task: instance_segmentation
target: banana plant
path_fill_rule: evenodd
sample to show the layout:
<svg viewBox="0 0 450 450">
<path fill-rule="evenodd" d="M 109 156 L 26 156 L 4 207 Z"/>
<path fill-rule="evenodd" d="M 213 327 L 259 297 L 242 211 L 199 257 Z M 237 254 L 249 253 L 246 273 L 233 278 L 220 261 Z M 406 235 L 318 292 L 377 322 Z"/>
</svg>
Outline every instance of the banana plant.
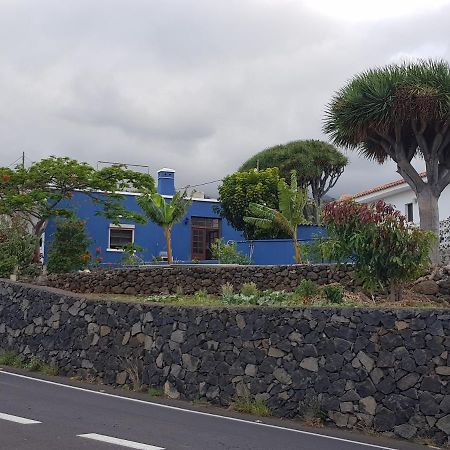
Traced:
<svg viewBox="0 0 450 450">
<path fill-rule="evenodd" d="M 172 265 L 173 261 L 171 239 L 171 231 L 172 227 L 183 219 L 187 212 L 192 200 L 186 197 L 186 193 L 177 192 L 168 203 L 165 198 L 158 193 L 154 193 L 148 192 L 137 198 L 137 202 L 148 218 L 154 223 L 163 228 L 166 243 L 168 263 Z"/>
<path fill-rule="evenodd" d="M 251 203 L 249 206 L 249 210 L 252 216 L 244 217 L 244 221 L 262 228 L 269 228 L 275 225 L 287 233 L 292 238 L 296 263 L 300 264 L 302 261 L 298 240 L 298 226 L 309 223 L 304 216 L 304 208 L 308 201 L 308 198 L 306 190 L 299 188 L 297 184 L 296 170 L 291 171 L 291 181 L 289 186 L 282 178 L 278 184 L 279 211 L 261 204 Z"/>
</svg>

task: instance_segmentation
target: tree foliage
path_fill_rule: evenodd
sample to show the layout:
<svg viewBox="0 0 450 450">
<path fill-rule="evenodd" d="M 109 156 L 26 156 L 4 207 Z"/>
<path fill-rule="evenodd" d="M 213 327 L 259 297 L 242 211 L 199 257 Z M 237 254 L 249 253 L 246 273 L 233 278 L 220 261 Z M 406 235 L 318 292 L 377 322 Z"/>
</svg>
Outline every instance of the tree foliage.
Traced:
<svg viewBox="0 0 450 450">
<path fill-rule="evenodd" d="M 85 269 L 91 260 L 91 256 L 89 252 L 89 246 L 91 242 L 86 233 L 85 222 L 73 219 L 58 221 L 56 228 L 49 250 L 47 266 L 49 273 L 65 273 Z"/>
<path fill-rule="evenodd" d="M 308 199 L 306 191 L 297 185 L 297 177 L 294 169 L 291 174 L 291 182 L 290 187 L 282 178 L 278 183 L 278 189 L 279 205 L 278 210 L 267 206 L 254 203 L 249 204 L 249 211 L 251 215 L 244 217 L 244 221 L 264 229 L 275 227 L 279 228 L 292 238 L 293 242 L 296 263 L 301 264 L 301 256 L 299 247 L 297 234 L 299 225 L 307 223 L 304 214 L 304 209 Z"/>
<path fill-rule="evenodd" d="M 167 202 L 165 198 L 158 193 L 147 193 L 137 198 L 137 202 L 144 212 L 147 217 L 154 223 L 163 228 L 166 242 L 168 257 L 168 263 L 172 265 L 173 261 L 171 239 L 171 230 L 173 226 L 181 221 L 185 216 L 192 201 L 191 199 L 186 198 L 186 192 L 182 193 L 178 192 L 172 197 L 171 202 Z"/>
<path fill-rule="evenodd" d="M 126 166 L 116 165 L 98 170 L 88 164 L 64 157 L 51 157 L 35 163 L 29 168 L 20 165 L 13 169 L 0 167 L 0 214 L 11 216 L 19 216 L 28 222 L 36 236 L 40 237 L 45 230 L 50 217 L 74 217 L 74 211 L 68 206 L 67 201 L 72 198 L 74 191 L 81 191 L 88 196 L 98 205 L 99 213 L 103 214 L 113 220 L 117 220 L 119 215 L 123 217 L 139 221 L 142 217 L 125 209 L 122 204 L 123 197 L 119 192 L 130 189 L 154 191 L 154 179 L 149 175 L 140 173 L 127 169 Z"/>
<path fill-rule="evenodd" d="M 336 183 L 343 172 L 348 160 L 337 148 L 330 144 L 319 140 L 298 140 L 282 145 L 278 145 L 264 150 L 254 155 L 241 166 L 240 171 L 247 171 L 253 168 L 264 169 L 274 167 L 278 167 L 280 176 L 286 179 L 289 179 L 291 171 L 295 170 L 297 174 L 297 183 L 304 188 L 309 187 L 318 213 L 323 197 Z"/>
<path fill-rule="evenodd" d="M 433 61 L 429 60 L 390 66 L 369 70 L 356 76 L 335 94 L 326 111 L 324 130 L 330 134 L 335 144 L 356 150 L 363 156 L 381 163 L 390 158 L 397 163 L 397 170 L 417 195 L 421 222 L 421 227 L 433 231 L 437 236 L 439 224 L 438 200 L 441 193 L 450 182 L 450 67 L 447 61 Z M 423 158 L 426 166 L 427 178 L 422 178 L 411 162 L 416 155 Z M 437 242 L 432 253 L 433 262 L 437 262 Z"/>
<path fill-rule="evenodd" d="M 225 218 L 235 229 L 242 231 L 246 239 L 260 239 L 286 237 L 285 233 L 274 227 L 267 229 L 261 229 L 250 223 L 244 221 L 244 217 L 250 215 L 249 204 L 254 203 L 264 205 L 270 208 L 277 208 L 279 203 L 278 200 L 278 184 L 280 180 L 279 172 L 277 168 L 271 168 L 259 171 L 251 170 L 245 172 L 238 172 L 224 178 L 223 182 L 219 187 L 219 194 L 220 206 L 218 207 L 220 215 Z"/>
<path fill-rule="evenodd" d="M 8 277 L 12 274 L 21 275 L 27 272 L 28 269 L 31 268 L 35 250 L 38 240 L 36 237 L 29 234 L 27 228 L 27 224 L 18 218 L 12 220 L 5 217 L 0 217 L 0 277 Z"/>
<path fill-rule="evenodd" d="M 354 260 L 356 273 L 368 290 L 372 292 L 377 290 L 388 291 L 398 299 L 403 285 L 420 277 L 429 267 L 429 249 L 435 239 L 433 233 L 410 227 L 403 216 L 391 206 L 381 201 L 372 204 L 358 203 L 346 200 L 327 204 L 324 209 L 324 222 L 327 227 L 329 239 L 322 244 L 327 258 L 338 260 Z"/>
</svg>

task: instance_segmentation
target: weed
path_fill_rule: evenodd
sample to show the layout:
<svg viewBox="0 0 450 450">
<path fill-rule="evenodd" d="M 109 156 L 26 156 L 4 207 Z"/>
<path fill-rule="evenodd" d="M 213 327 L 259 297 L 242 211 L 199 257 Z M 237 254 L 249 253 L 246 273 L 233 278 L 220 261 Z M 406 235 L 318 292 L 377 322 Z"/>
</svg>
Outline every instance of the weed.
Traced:
<svg viewBox="0 0 450 450">
<path fill-rule="evenodd" d="M 323 423 L 327 416 L 326 412 L 324 411 L 321 403 L 319 399 L 315 397 L 308 396 L 301 403 L 300 407 L 301 415 L 306 424 L 313 426 L 317 426 Z"/>
<path fill-rule="evenodd" d="M 228 282 L 221 286 L 221 296 L 226 299 L 231 297 L 232 296 L 234 292 L 234 288 L 232 284 Z"/>
<path fill-rule="evenodd" d="M 197 406 L 201 406 L 205 407 L 210 406 L 210 404 L 207 400 L 203 399 L 194 399 L 193 401 L 192 399 L 192 404 Z"/>
<path fill-rule="evenodd" d="M 176 289 L 176 295 L 179 296 L 183 296 L 184 294 L 183 287 L 181 286 L 177 286 Z"/>
<path fill-rule="evenodd" d="M 332 304 L 339 304 L 343 303 L 343 300 L 344 290 L 342 286 L 336 283 L 337 284 L 330 284 L 322 287 L 322 292 L 328 302 Z"/>
<path fill-rule="evenodd" d="M 33 372 L 39 372 L 41 369 L 43 365 L 43 361 L 36 357 L 32 357 L 28 363 L 26 365 L 26 369 Z"/>
<path fill-rule="evenodd" d="M 302 279 L 295 291 L 295 294 L 299 296 L 302 300 L 309 302 L 311 298 L 317 295 L 317 288 L 313 281 L 308 279 Z"/>
<path fill-rule="evenodd" d="M 206 290 L 201 289 L 197 291 L 196 291 L 194 295 L 194 298 L 197 300 L 202 300 L 208 298 L 208 292 L 207 294 Z"/>
<path fill-rule="evenodd" d="M 233 409 L 238 412 L 250 414 L 258 416 L 265 417 L 271 416 L 271 412 L 267 405 L 265 401 L 261 399 L 251 399 L 248 397 L 244 397 L 238 399 L 233 405 Z"/>
<path fill-rule="evenodd" d="M 255 283 L 254 282 L 250 282 L 248 283 L 244 283 L 241 288 L 240 290 L 240 294 L 246 297 L 258 296 L 259 295 L 259 291 Z"/>
<path fill-rule="evenodd" d="M 57 376 L 59 372 L 58 368 L 54 365 L 50 364 L 43 364 L 39 371 L 47 375 L 53 376 Z"/>
<path fill-rule="evenodd" d="M 148 392 L 149 395 L 153 397 L 162 397 L 164 396 L 164 392 L 162 388 L 158 387 L 149 387 Z"/>
<path fill-rule="evenodd" d="M 0 364 L 16 368 L 23 368 L 24 366 L 24 360 L 18 355 L 12 352 L 5 352 L 0 354 Z"/>
</svg>

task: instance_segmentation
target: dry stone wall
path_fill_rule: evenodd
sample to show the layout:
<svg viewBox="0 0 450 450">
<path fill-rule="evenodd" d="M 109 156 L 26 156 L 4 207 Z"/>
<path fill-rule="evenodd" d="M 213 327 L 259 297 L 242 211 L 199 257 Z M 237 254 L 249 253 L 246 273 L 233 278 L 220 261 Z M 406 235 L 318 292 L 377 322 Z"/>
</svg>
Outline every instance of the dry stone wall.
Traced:
<svg viewBox="0 0 450 450">
<path fill-rule="evenodd" d="M 35 356 L 55 364 L 63 375 L 79 375 L 113 385 L 131 384 L 136 379 L 145 386 L 164 387 L 166 394 L 172 398 L 199 399 L 226 406 L 240 396 L 264 399 L 275 415 L 291 418 L 322 409 L 330 422 L 344 428 L 363 427 L 408 438 L 423 436 L 440 443 L 447 442 L 450 434 L 450 310 L 408 310 L 288 308 L 201 308 L 87 300 L 82 295 L 0 280 L 0 349 L 14 351 L 28 357 Z"/>
<path fill-rule="evenodd" d="M 154 266 L 141 268 L 102 270 L 90 272 L 73 273 L 57 275 L 49 275 L 45 282 L 47 286 L 78 292 L 110 293 L 121 294 L 148 294 L 175 293 L 181 288 L 185 294 L 190 294 L 201 289 L 213 294 L 220 293 L 222 284 L 231 283 L 238 290 L 244 283 L 255 282 L 259 289 L 294 290 L 302 279 L 309 279 L 321 285 L 333 282 L 339 282 L 351 289 L 354 285 L 353 276 L 353 267 L 349 265 L 300 265 L 278 266 L 178 265 L 170 266 Z"/>
</svg>

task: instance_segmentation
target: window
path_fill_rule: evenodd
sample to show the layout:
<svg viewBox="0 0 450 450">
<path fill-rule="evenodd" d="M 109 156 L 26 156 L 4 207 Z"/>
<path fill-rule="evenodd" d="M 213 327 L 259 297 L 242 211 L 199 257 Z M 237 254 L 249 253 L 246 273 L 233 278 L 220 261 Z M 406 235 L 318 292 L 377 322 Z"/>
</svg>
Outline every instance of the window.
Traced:
<svg viewBox="0 0 450 450">
<path fill-rule="evenodd" d="M 135 229 L 134 225 L 122 224 L 124 225 L 109 225 L 109 246 L 108 250 L 122 251 L 124 246 L 134 243 L 134 233 Z"/>
<path fill-rule="evenodd" d="M 211 218 L 192 217 L 191 221 L 192 225 L 192 253 L 191 255 L 192 259 L 203 260 L 207 260 L 212 259 L 211 249 L 211 245 L 215 240 L 220 238 L 220 231 L 221 219 Z"/>
<path fill-rule="evenodd" d="M 407 203 L 409 204 L 405 204 L 405 215 L 408 223 L 409 222 L 414 222 L 413 205 L 413 203 Z"/>
</svg>

